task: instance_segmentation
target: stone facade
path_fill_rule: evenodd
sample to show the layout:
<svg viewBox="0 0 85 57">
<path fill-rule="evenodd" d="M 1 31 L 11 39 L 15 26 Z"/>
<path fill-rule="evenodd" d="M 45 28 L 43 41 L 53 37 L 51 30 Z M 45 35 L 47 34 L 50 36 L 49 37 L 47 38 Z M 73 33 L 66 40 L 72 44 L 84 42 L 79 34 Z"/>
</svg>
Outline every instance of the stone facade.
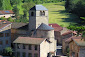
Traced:
<svg viewBox="0 0 85 57">
<path fill-rule="evenodd" d="M 34 57 L 34 54 L 38 54 L 37 57 L 40 57 L 40 51 L 39 53 L 40 49 L 39 45 L 37 45 L 37 50 L 35 50 L 35 45 L 31 45 L 31 50 L 28 49 L 30 48 L 28 48 L 30 44 L 24 44 L 25 45 L 25 49 L 23 49 L 23 44 L 19 44 L 18 43 L 19 47 L 20 48 L 17 48 L 17 44 L 16 43 L 15 46 L 15 56 L 18 57 L 16 56 L 20 57 L 24 57 L 22 56 L 27 57 L 29 57 L 29 53 L 33 54 L 30 56 Z M 24 55 L 22 54 L 25 53 Z"/>
<path fill-rule="evenodd" d="M 29 31 L 37 29 L 39 26 L 40 25 L 43 23 L 47 24 L 48 26 L 48 11 L 46 11 L 42 10 L 45 12 L 45 15 L 43 16 L 40 15 L 40 11 L 30 10 L 29 13 Z M 33 16 L 31 16 L 31 15 L 33 11 Z"/>
<path fill-rule="evenodd" d="M 0 30 L 0 51 L 1 51 L 5 48 L 7 47 L 11 47 L 11 24 L 9 24 L 1 29 Z M 2 52 L 0 52 L 0 53 L 1 53 Z"/>
<path fill-rule="evenodd" d="M 35 50 L 35 44 L 24 44 L 25 45 L 25 49 L 23 49 L 23 44 L 22 44 L 15 43 L 14 45 L 15 49 L 14 47 L 15 52 L 15 56 L 18 57 L 16 56 L 23 57 L 23 52 L 24 54 L 25 52 L 25 56 L 24 57 L 29 57 L 29 53 L 33 54 L 31 55 L 32 57 L 36 57 L 34 54 L 37 54 L 37 57 L 46 57 L 50 55 L 48 54 L 49 52 L 49 44 L 45 39 L 41 44 L 37 45 L 36 43 L 37 47 L 37 50 Z M 29 50 L 29 45 L 31 45 L 31 50 Z"/>
<path fill-rule="evenodd" d="M 37 30 L 36 36 L 34 37 L 41 38 L 46 38 L 51 42 L 53 43 L 50 43 L 49 50 L 49 51 L 56 52 L 56 41 L 54 35 L 54 30 L 49 30 L 51 31 L 46 30 L 48 31 L 44 30 L 45 31 L 41 30 Z"/>
<path fill-rule="evenodd" d="M 84 43 L 85 43 L 83 38 L 81 41 L 81 37 L 80 39 L 72 39 L 69 43 L 69 47 L 70 51 L 69 52 L 69 56 L 78 57 L 85 57 L 85 47 Z"/>
</svg>

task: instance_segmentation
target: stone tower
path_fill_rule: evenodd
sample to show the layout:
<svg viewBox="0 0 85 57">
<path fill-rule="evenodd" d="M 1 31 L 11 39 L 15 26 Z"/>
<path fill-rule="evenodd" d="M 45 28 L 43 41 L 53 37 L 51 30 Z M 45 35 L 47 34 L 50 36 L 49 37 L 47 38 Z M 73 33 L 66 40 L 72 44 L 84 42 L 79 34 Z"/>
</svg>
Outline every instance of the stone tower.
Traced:
<svg viewBox="0 0 85 57">
<path fill-rule="evenodd" d="M 39 38 L 47 38 L 48 41 L 50 41 L 49 48 L 49 53 L 52 52 L 54 52 L 54 56 L 56 53 L 56 42 L 54 34 L 54 28 L 51 27 L 43 23 L 37 28 L 36 32 L 34 32 L 34 37 Z"/>
<path fill-rule="evenodd" d="M 34 7 L 29 10 L 29 32 L 31 32 L 37 29 L 40 24 L 41 26 L 41 23 L 46 23 L 44 24 L 48 25 L 48 8 L 47 10 L 44 6 L 40 5 L 35 5 Z"/>
</svg>

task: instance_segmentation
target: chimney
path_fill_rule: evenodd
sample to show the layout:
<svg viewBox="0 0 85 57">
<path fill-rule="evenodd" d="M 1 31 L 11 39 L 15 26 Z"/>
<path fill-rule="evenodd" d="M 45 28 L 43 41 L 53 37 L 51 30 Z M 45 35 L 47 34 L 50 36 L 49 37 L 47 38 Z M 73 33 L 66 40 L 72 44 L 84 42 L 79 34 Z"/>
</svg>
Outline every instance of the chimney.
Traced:
<svg viewBox="0 0 85 57">
<path fill-rule="evenodd" d="M 50 25 L 51 27 L 53 26 L 51 25 Z"/>
</svg>

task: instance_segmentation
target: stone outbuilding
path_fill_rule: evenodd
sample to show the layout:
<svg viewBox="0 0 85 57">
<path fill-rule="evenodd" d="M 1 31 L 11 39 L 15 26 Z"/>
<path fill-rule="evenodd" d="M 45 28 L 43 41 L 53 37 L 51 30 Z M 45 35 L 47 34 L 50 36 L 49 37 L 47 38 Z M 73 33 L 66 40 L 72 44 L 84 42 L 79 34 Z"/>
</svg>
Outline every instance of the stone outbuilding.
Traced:
<svg viewBox="0 0 85 57">
<path fill-rule="evenodd" d="M 15 56 L 18 57 L 50 57 L 50 56 L 55 54 L 51 52 L 50 52 L 49 48 L 50 49 L 49 45 L 50 47 L 50 41 L 49 41 L 45 38 L 39 38 L 25 37 L 19 37 L 13 42 L 15 47 L 14 49 L 15 51 Z"/>
<path fill-rule="evenodd" d="M 71 39 L 78 39 L 82 37 L 80 36 L 72 36 L 72 37 L 64 39 L 63 38 L 62 47 L 62 52 L 64 55 L 68 55 L 69 45 L 69 41 L 70 43 Z"/>
<path fill-rule="evenodd" d="M 23 23 L 19 22 L 21 23 L 13 22 L 11 28 L 11 42 L 13 42 L 17 37 L 22 36 L 28 36 L 28 23 Z"/>
<path fill-rule="evenodd" d="M 79 39 L 71 39 L 71 40 L 69 43 L 70 52 L 69 50 L 69 56 L 78 57 L 85 57 L 85 39 L 82 39 L 82 37 Z"/>
</svg>

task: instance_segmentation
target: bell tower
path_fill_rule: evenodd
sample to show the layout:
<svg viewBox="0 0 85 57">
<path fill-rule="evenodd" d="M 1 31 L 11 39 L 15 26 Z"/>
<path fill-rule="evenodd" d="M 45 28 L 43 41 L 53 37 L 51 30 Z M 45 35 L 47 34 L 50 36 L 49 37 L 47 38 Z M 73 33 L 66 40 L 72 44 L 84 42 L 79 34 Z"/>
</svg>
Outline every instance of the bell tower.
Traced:
<svg viewBox="0 0 85 57">
<path fill-rule="evenodd" d="M 30 32 L 35 30 L 36 29 L 43 23 L 47 25 L 48 25 L 48 9 L 41 5 L 36 5 L 30 9 L 29 12 L 29 30 Z"/>
</svg>

